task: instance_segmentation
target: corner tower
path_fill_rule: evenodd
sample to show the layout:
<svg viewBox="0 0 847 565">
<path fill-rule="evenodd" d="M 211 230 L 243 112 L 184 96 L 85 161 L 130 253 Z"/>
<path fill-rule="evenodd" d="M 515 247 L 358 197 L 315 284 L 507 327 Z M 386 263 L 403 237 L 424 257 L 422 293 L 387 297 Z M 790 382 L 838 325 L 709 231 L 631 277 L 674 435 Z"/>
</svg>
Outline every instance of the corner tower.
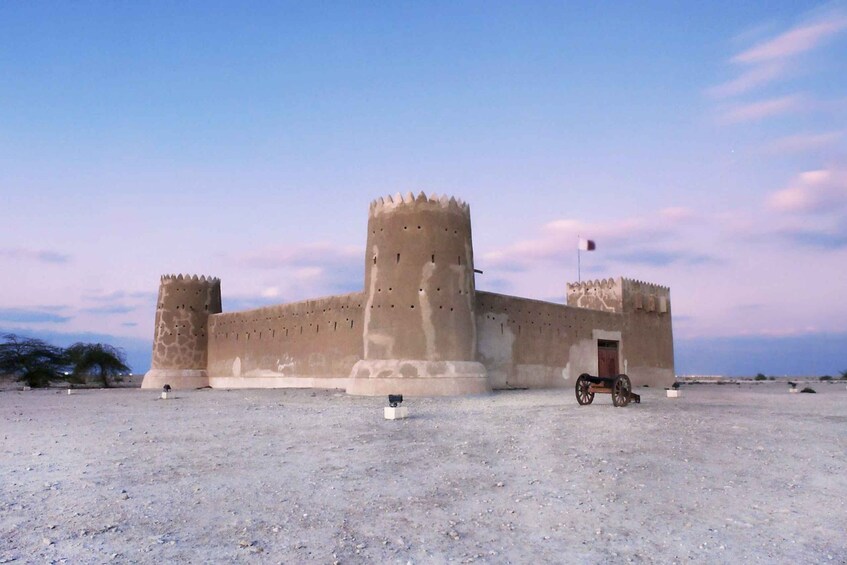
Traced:
<svg viewBox="0 0 847 565">
<path fill-rule="evenodd" d="M 208 386 L 207 364 L 208 342 L 207 326 L 209 314 L 221 313 L 220 280 L 213 277 L 181 275 L 161 276 L 155 321 L 152 363 L 142 382 L 142 388 L 160 388 L 166 383 L 176 390 Z"/>
<path fill-rule="evenodd" d="M 377 199 L 370 204 L 365 265 L 365 293 L 363 342 L 363 358 L 352 369 L 348 392 L 352 394 L 373 395 L 392 393 L 427 396 L 482 393 L 490 390 L 484 366 L 477 361 L 474 270 L 469 205 L 454 198 L 409 194 Z"/>
</svg>

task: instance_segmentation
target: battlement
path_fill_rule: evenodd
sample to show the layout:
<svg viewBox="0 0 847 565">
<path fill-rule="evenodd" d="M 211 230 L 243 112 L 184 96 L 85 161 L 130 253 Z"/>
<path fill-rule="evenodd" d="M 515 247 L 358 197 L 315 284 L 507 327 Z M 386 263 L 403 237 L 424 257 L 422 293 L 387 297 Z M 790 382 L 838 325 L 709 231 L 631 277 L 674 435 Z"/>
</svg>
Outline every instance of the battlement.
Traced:
<svg viewBox="0 0 847 565">
<path fill-rule="evenodd" d="M 632 279 L 621 278 L 623 290 L 623 302 L 625 310 L 630 311 L 638 311 L 662 314 L 667 314 L 670 310 L 670 291 L 669 287 Z"/>
<path fill-rule="evenodd" d="M 385 212 L 395 211 L 402 208 L 426 210 L 439 209 L 470 216 L 470 209 L 467 203 L 454 197 L 434 194 L 427 196 L 424 192 L 420 192 L 416 198 L 412 192 L 408 192 L 404 195 L 397 194 L 379 198 L 371 202 L 369 209 L 369 216 L 375 216 Z"/>
<path fill-rule="evenodd" d="M 570 306 L 608 312 L 622 313 L 623 309 L 623 302 L 622 279 L 607 278 L 567 284 L 567 303 Z"/>
<path fill-rule="evenodd" d="M 669 312 L 670 306 L 670 291 L 669 287 L 638 280 L 619 277 L 615 278 L 593 280 L 567 284 L 567 305 L 578 307 L 617 313 L 638 311 L 665 314 Z"/>
<path fill-rule="evenodd" d="M 622 278 L 621 279 L 625 289 L 632 289 L 637 288 L 643 291 L 649 290 L 658 294 L 670 294 L 670 289 L 669 287 L 647 282 L 634 279 Z"/>
<path fill-rule="evenodd" d="M 172 281 L 184 281 L 199 282 L 220 283 L 220 279 L 216 277 L 201 275 L 202 276 L 183 274 L 170 274 L 168 275 L 163 275 L 159 278 L 161 282 Z"/>
<path fill-rule="evenodd" d="M 568 293 L 572 292 L 589 292 L 592 290 L 601 290 L 606 289 L 610 290 L 619 285 L 620 281 L 626 279 L 619 279 L 609 278 L 607 279 L 601 279 L 591 280 L 574 283 L 567 283 L 567 287 Z"/>
</svg>

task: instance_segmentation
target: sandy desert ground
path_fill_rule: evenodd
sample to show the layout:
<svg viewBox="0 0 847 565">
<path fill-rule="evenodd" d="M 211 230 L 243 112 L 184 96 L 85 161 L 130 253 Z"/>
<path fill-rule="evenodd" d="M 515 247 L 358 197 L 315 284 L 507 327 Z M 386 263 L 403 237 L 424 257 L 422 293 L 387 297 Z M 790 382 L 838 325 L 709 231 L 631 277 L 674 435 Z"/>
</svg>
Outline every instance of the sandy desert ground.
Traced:
<svg viewBox="0 0 847 565">
<path fill-rule="evenodd" d="M 386 422 L 381 414 L 385 399 L 349 397 L 339 392 L 292 390 L 187 391 L 162 401 L 156 392 L 137 390 L 33 391 L 0 393 L 0 537 L 0 562 L 79 563 L 278 563 L 410 563 L 473 562 L 510 563 L 847 563 L 847 391 L 843 383 L 812 384 L 819 394 L 789 394 L 782 383 L 752 385 L 685 385 L 683 399 L 666 399 L 662 390 L 642 389 L 643 403 L 613 409 L 610 397 L 599 395 L 592 406 L 578 407 L 571 390 L 501 392 L 482 397 L 408 400 L 410 419 Z"/>
</svg>

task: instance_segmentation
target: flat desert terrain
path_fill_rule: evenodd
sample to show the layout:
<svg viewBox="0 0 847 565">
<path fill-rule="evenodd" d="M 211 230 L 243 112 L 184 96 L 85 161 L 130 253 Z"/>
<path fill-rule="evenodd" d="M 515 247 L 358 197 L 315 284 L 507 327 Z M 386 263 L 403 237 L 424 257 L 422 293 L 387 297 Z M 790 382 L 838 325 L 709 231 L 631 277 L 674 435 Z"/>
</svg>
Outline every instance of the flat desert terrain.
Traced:
<svg viewBox="0 0 847 565">
<path fill-rule="evenodd" d="M 572 390 L 499 392 L 488 396 L 439 399 L 407 399 L 409 420 L 384 421 L 385 399 L 350 397 L 335 391 L 281 390 L 200 390 L 175 393 L 176 398 L 160 400 L 157 392 L 138 389 L 0 392 L 0 562 L 77 563 L 407 563 L 478 562 L 501 563 L 847 563 L 847 388 L 839 382 L 810 384 L 819 394 L 788 394 L 786 384 L 684 385 L 682 399 L 666 399 L 663 390 L 641 388 L 643 403 L 613 409 L 609 395 L 598 395 L 593 405 L 578 407 Z"/>
</svg>

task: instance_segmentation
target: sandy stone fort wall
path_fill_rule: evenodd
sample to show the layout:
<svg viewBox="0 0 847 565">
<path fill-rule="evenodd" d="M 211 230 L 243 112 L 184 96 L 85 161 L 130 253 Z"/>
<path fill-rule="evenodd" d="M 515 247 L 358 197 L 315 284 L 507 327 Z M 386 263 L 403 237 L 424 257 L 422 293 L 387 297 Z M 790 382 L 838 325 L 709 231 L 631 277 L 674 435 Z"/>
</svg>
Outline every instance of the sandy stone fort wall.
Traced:
<svg viewBox="0 0 847 565">
<path fill-rule="evenodd" d="M 362 333 L 364 296 L 361 292 L 288 304 L 271 306 L 240 312 L 217 314 L 209 318 L 209 349 L 208 370 L 210 386 L 225 388 L 249 388 L 279 386 L 292 386 L 322 388 L 346 388 L 347 378 L 354 364 L 362 358 Z"/>
<path fill-rule="evenodd" d="M 152 365 L 143 382 L 144 387 L 159 388 L 165 384 L 181 388 L 209 386 L 206 370 L 208 355 L 207 322 L 210 315 L 221 312 L 221 301 L 220 280 L 212 277 L 181 275 L 163 275 L 160 280 L 154 329 Z"/>
<path fill-rule="evenodd" d="M 166 383 L 177 389 L 205 386 L 220 388 L 306 387 L 346 389 L 350 394 L 377 395 L 392 393 L 427 396 L 483 393 L 498 388 L 572 387 L 578 374 L 627 373 L 635 385 L 668 386 L 674 380 L 670 292 L 668 287 L 622 278 L 567 284 L 567 305 L 476 291 L 470 207 L 456 198 L 408 194 L 376 199 L 369 207 L 363 292 L 221 314 L 220 280 L 206 277 L 162 276 L 156 315 L 152 366 L 141 386 L 152 389 Z"/>
<path fill-rule="evenodd" d="M 486 292 L 477 292 L 477 323 L 479 335 L 479 353 L 481 361 L 486 367 L 493 388 L 546 388 L 572 386 L 579 375 L 585 372 L 597 374 L 596 344 L 598 336 L 621 339 L 621 317 L 603 311 L 583 310 L 553 303 Z"/>
</svg>

